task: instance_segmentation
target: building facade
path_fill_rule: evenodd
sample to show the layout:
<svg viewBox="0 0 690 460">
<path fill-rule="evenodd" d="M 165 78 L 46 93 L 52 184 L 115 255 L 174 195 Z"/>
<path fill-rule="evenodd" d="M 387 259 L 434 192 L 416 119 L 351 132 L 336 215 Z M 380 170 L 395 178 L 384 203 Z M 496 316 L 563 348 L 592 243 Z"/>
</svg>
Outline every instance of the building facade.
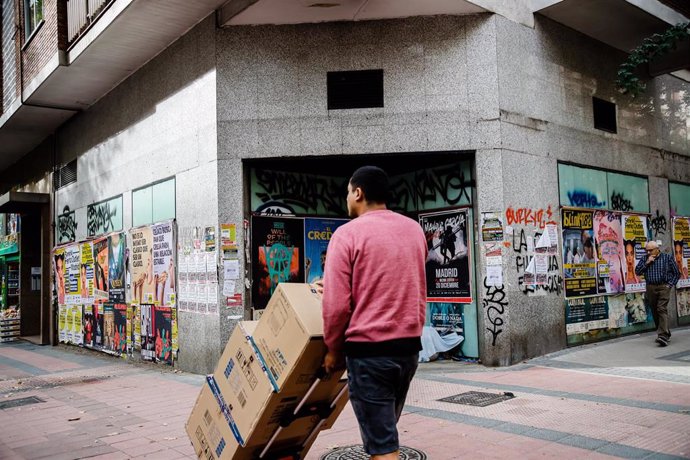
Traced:
<svg viewBox="0 0 690 460">
<path fill-rule="evenodd" d="M 616 2 L 617 19 L 611 19 L 608 1 L 578 13 L 570 1 L 515 2 L 499 8 L 483 2 L 410 2 L 396 8 L 372 2 L 348 2 L 328 8 L 258 2 L 170 2 L 159 11 L 145 1 L 106 1 L 75 26 L 77 2 L 46 2 L 3 2 L 3 114 L 0 120 L 4 196 L 0 212 L 19 212 L 40 229 L 31 237 L 41 248 L 42 300 L 39 304 L 42 342 L 72 341 L 92 324 L 103 329 L 97 348 L 139 356 L 137 348 L 150 349 L 158 360 L 157 330 L 141 331 L 169 321 L 177 365 L 184 370 L 210 372 L 238 319 L 258 316 L 277 281 L 309 281 L 319 276 L 329 233 L 345 220 L 345 188 L 351 171 L 364 164 L 379 164 L 391 174 L 394 195 L 389 207 L 417 219 L 427 232 L 430 250 L 427 322 L 443 335 L 454 331 L 464 339 L 453 356 L 494 365 L 507 365 L 569 346 L 655 328 L 642 298 L 643 280 L 627 281 L 626 251 L 638 256 L 644 239 L 660 240 L 669 251 L 680 240 L 680 265 L 690 260 L 690 235 L 684 236 L 690 209 L 690 63 L 651 79 L 646 92 L 635 100 L 617 91 L 614 78 L 628 51 L 649 34 L 688 19 L 674 2 Z M 99 264 L 96 248 L 108 236 L 109 261 L 119 260 L 114 246 L 123 234 L 125 243 L 121 287 L 110 283 L 109 294 L 68 295 L 77 291 L 79 265 Z M 129 304 L 130 343 L 122 351 L 107 343 L 105 329 L 117 330 L 117 306 Z M 681 282 L 673 297 L 669 314 L 673 325 L 690 323 L 686 283 Z M 6 18 L 20 18 L 21 34 L 6 33 Z M 65 300 L 48 280 L 66 276 Z M 160 318 L 139 305 L 163 306 Z M 56 273 L 57 253 L 66 271 Z M 110 263 L 111 279 L 120 270 Z M 145 325 L 141 314 L 155 318 Z"/>
</svg>

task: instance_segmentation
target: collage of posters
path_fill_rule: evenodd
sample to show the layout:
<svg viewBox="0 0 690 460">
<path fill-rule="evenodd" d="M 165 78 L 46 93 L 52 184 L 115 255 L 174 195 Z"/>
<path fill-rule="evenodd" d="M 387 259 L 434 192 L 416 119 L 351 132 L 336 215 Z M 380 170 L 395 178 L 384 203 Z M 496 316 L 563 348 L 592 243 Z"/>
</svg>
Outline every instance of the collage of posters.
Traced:
<svg viewBox="0 0 690 460">
<path fill-rule="evenodd" d="M 176 253 L 174 221 L 167 221 L 131 230 L 130 238 L 125 232 L 117 232 L 86 241 L 68 244 L 54 249 L 52 256 L 58 304 L 58 319 L 59 341 L 79 345 L 117 355 L 132 354 L 137 345 L 136 332 L 141 330 L 138 304 L 147 301 L 161 308 L 176 309 L 175 257 Z M 172 323 L 166 341 L 177 344 L 175 315 L 169 314 Z M 176 350 L 174 348 L 164 362 L 171 363 Z"/>
</svg>

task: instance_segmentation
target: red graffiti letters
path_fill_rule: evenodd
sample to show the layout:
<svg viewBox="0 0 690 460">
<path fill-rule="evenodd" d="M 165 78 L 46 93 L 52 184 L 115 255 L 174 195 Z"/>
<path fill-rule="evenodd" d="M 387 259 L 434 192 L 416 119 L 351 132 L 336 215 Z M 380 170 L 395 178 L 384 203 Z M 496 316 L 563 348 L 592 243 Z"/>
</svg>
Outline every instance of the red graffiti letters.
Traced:
<svg viewBox="0 0 690 460">
<path fill-rule="evenodd" d="M 511 207 L 507 208 L 506 215 L 507 225 L 519 224 L 526 225 L 531 225 L 540 228 L 544 228 L 546 224 L 555 223 L 553 219 L 553 214 L 550 204 L 547 209 L 540 209 L 536 210 L 528 208 L 521 208 L 515 209 Z"/>
</svg>

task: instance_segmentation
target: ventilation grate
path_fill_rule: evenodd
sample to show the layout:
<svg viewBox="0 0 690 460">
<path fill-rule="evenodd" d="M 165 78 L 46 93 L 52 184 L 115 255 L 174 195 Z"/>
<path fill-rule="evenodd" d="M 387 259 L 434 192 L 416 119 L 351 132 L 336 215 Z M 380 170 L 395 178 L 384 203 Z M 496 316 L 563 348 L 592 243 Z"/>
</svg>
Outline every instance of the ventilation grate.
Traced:
<svg viewBox="0 0 690 460">
<path fill-rule="evenodd" d="M 336 448 L 322 456 L 319 460 L 369 460 L 369 455 L 365 453 L 363 446 L 359 445 L 349 446 L 340 448 Z M 399 459 L 404 460 L 426 460 L 427 456 L 425 453 L 419 450 L 404 446 L 400 446 Z"/>
<path fill-rule="evenodd" d="M 9 400 L 0 402 L 0 410 L 4 410 L 6 409 L 24 406 L 32 404 L 46 402 L 40 398 L 33 396 L 28 397 Z"/>
<path fill-rule="evenodd" d="M 53 179 L 53 183 L 56 190 L 77 181 L 77 161 L 76 159 L 59 168 L 54 172 Z"/>
<path fill-rule="evenodd" d="M 375 108 L 384 106 L 383 94 L 384 94 L 383 78 L 383 69 L 377 69 L 373 70 L 327 72 L 327 94 L 328 110 L 366 108 Z"/>
<path fill-rule="evenodd" d="M 457 404 L 472 405 L 470 406 L 484 407 L 514 398 L 514 393 L 506 392 L 502 394 L 497 394 L 473 391 L 468 392 L 440 399 L 438 401 Z"/>
</svg>

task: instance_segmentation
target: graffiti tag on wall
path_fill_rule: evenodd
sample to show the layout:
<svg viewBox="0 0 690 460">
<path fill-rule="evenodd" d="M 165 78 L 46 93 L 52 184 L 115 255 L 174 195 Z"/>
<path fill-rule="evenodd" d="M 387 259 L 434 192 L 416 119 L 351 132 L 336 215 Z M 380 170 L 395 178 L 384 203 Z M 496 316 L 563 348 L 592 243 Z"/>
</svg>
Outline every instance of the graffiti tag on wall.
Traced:
<svg viewBox="0 0 690 460">
<path fill-rule="evenodd" d="M 660 214 L 658 208 L 655 215 L 651 217 L 650 225 L 653 232 L 655 239 L 659 235 L 665 235 L 667 228 L 667 221 L 665 216 Z"/>
<path fill-rule="evenodd" d="M 70 210 L 69 206 L 65 206 L 61 215 L 57 215 L 57 224 L 56 228 L 57 232 L 57 242 L 58 244 L 75 241 L 76 237 L 76 230 L 78 225 L 75 218 L 75 212 Z"/>
<path fill-rule="evenodd" d="M 507 208 L 506 213 L 506 217 L 507 225 L 512 225 L 517 224 L 534 226 L 543 229 L 546 224 L 555 223 L 551 206 L 550 205 L 545 209 L 541 209 L 521 208 L 515 209 L 512 207 Z"/>
<path fill-rule="evenodd" d="M 503 330 L 504 321 L 503 316 L 504 315 L 508 304 L 503 284 L 499 286 L 492 286 L 487 284 L 486 277 L 483 282 L 485 291 L 483 301 L 483 306 L 486 311 L 486 315 L 489 326 L 485 329 L 490 332 L 492 336 L 492 346 L 496 346 L 496 340 L 498 336 Z"/>
<path fill-rule="evenodd" d="M 305 214 L 336 215 L 342 216 L 347 214 L 345 198 L 349 177 L 336 177 L 252 168 L 251 205 L 253 211 L 266 215 Z M 390 176 L 390 193 L 389 208 L 398 211 L 410 211 L 471 204 L 471 190 L 473 183 L 471 176 L 469 162 L 460 162 L 449 165 L 421 170 L 410 173 Z"/>
<path fill-rule="evenodd" d="M 88 236 L 94 236 L 122 229 L 122 195 L 113 199 L 87 206 L 87 232 Z"/>
</svg>

